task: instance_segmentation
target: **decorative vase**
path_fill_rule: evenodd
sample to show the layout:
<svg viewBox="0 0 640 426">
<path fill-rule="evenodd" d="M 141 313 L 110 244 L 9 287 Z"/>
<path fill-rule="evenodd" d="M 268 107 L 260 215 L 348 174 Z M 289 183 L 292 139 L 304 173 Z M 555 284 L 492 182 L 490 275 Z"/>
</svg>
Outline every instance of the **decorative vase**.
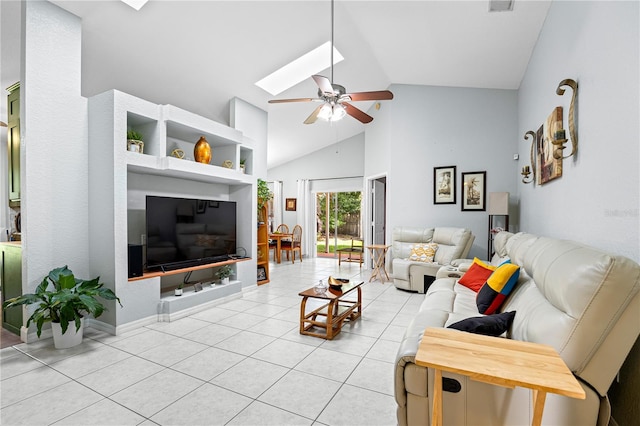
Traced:
<svg viewBox="0 0 640 426">
<path fill-rule="evenodd" d="M 197 143 L 195 144 L 194 151 L 194 157 L 196 162 L 204 163 L 209 164 L 211 160 L 211 148 L 205 137 L 201 136 Z"/>
<path fill-rule="evenodd" d="M 53 322 L 51 323 L 54 345 L 55 349 L 64 349 L 76 346 L 82 343 L 83 339 L 84 318 L 81 318 L 81 325 L 79 330 L 76 330 L 75 322 L 70 322 L 66 331 L 63 335 L 60 323 Z"/>
<path fill-rule="evenodd" d="M 140 140 L 128 139 L 127 142 L 127 148 L 129 152 L 143 153 L 144 146 L 144 142 Z"/>
</svg>

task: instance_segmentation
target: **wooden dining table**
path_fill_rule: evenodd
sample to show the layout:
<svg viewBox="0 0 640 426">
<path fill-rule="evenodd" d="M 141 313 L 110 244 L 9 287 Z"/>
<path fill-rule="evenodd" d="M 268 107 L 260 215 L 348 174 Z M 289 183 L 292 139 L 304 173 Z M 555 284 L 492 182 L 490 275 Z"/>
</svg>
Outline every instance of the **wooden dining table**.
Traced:
<svg viewBox="0 0 640 426">
<path fill-rule="evenodd" d="M 294 234 L 288 233 L 270 233 L 269 235 L 269 239 L 274 240 L 276 240 L 276 249 L 275 260 L 277 264 L 281 263 L 281 243 L 283 239 L 292 239 L 293 235 Z"/>
</svg>

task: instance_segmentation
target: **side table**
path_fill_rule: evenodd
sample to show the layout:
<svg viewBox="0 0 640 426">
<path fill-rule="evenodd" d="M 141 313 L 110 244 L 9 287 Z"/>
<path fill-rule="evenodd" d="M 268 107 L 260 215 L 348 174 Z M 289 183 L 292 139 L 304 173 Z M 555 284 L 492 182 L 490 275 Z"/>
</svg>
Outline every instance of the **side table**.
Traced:
<svg viewBox="0 0 640 426">
<path fill-rule="evenodd" d="M 378 244 L 376 245 L 371 245 L 367 246 L 374 264 L 374 269 L 372 274 L 369 280 L 369 282 L 377 278 L 384 283 L 384 275 L 389 282 L 390 280 L 389 276 L 386 270 L 385 261 L 387 250 L 392 246 L 388 245 L 382 245 Z"/>
<path fill-rule="evenodd" d="M 434 381 L 433 404 L 431 426 L 442 426 L 442 371 L 453 372 L 485 383 L 512 388 L 518 386 L 532 389 L 534 410 L 532 420 L 532 426 L 540 426 L 547 392 L 580 399 L 586 399 L 584 390 L 555 350 L 551 346 L 502 338 L 474 334 L 446 328 L 426 328 L 415 358 L 417 364 L 435 369 Z"/>
</svg>

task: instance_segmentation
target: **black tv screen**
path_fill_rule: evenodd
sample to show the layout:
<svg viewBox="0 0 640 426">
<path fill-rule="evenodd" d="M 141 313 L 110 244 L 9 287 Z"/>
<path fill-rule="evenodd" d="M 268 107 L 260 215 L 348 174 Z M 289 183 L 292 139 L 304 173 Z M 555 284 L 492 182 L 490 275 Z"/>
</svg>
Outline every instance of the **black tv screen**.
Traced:
<svg viewBox="0 0 640 426">
<path fill-rule="evenodd" d="M 226 260 L 236 251 L 236 202 L 192 199 L 156 196 L 146 196 L 146 233 L 147 237 L 146 264 L 147 270 L 161 269 L 168 270 Z"/>
</svg>

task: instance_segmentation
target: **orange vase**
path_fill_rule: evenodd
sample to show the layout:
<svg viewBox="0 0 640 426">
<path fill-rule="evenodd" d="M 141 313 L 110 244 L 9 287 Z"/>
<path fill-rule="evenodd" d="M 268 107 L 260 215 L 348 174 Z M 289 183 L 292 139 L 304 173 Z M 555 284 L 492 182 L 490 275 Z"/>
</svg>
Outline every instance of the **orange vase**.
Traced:
<svg viewBox="0 0 640 426">
<path fill-rule="evenodd" d="M 195 145 L 194 149 L 194 153 L 195 161 L 202 163 L 209 164 L 211 160 L 211 148 L 205 137 L 201 136 L 197 143 Z"/>
</svg>

